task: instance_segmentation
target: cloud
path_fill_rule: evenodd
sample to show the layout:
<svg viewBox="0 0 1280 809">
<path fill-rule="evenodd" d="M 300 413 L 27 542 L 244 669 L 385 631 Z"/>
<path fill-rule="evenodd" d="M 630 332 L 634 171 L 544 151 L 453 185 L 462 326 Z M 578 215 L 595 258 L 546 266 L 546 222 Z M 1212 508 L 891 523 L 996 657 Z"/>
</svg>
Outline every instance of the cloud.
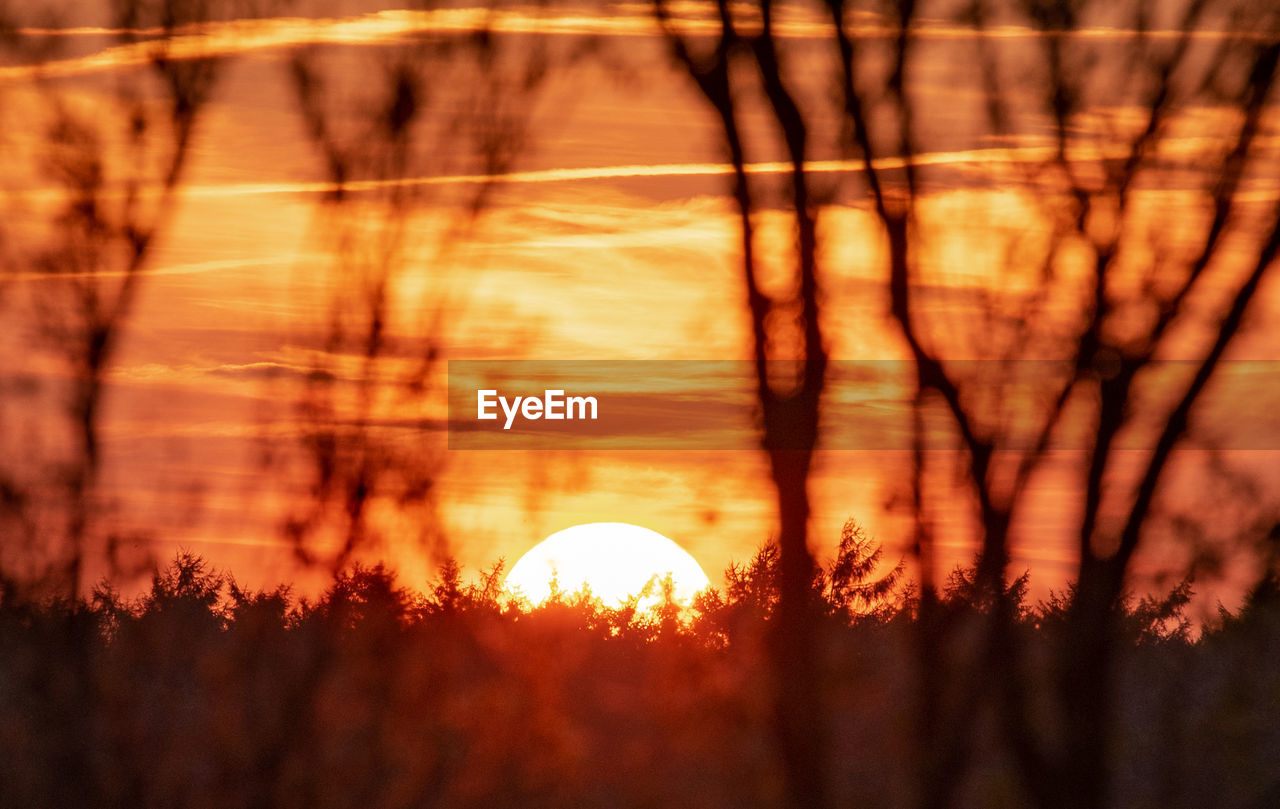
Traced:
<svg viewBox="0 0 1280 809">
<path fill-rule="evenodd" d="M 76 272 L 51 272 L 23 271 L 6 274 L 4 278 L 9 281 L 63 281 L 76 278 L 92 278 L 99 279 L 122 278 L 129 276 L 144 276 L 148 277 L 186 275 L 221 272 L 231 270 L 250 268 L 259 269 L 271 266 L 286 266 L 301 260 L 319 258 L 318 254 L 300 254 L 280 258 L 260 257 L 241 259 L 215 260 L 178 264 L 171 264 L 150 268 L 145 267 L 132 270 L 99 270 Z"/>
<path fill-rule="evenodd" d="M 317 374 L 323 373 L 313 369 L 274 362 L 263 361 L 243 364 L 225 364 L 207 369 L 205 373 L 216 376 L 245 379 L 276 379 L 287 376 L 306 379 L 315 378 Z"/>
<path fill-rule="evenodd" d="M 33 77 L 58 78 L 146 65 L 161 56 L 169 60 L 200 59 L 318 44 L 383 45 L 426 34 L 469 33 L 484 30 L 497 33 L 627 35 L 659 33 L 651 17 L 640 14 L 611 17 L 565 14 L 546 14 L 520 8 L 497 10 L 482 7 L 427 10 L 388 10 L 342 18 L 313 18 L 287 17 L 206 22 L 179 26 L 169 33 L 160 28 L 128 29 L 84 28 L 53 29 L 28 27 L 18 32 L 30 36 L 69 36 L 102 35 L 143 39 L 110 47 L 95 53 L 45 63 L 0 67 L 0 80 Z"/>
<path fill-rule="evenodd" d="M 350 181 L 341 186 L 346 193 L 368 192 L 394 187 L 474 185 L 493 182 L 510 185 L 560 184 L 650 178 L 729 177 L 735 172 L 730 163 L 689 163 L 628 164 L 518 171 L 501 174 L 461 174 Z M 1057 147 L 1026 135 L 1024 145 L 923 152 L 909 157 L 890 156 L 874 158 L 870 163 L 876 171 L 890 171 L 907 167 L 967 169 L 1044 163 L 1055 158 Z M 260 183 L 222 183 L 214 185 L 192 185 L 184 188 L 184 195 L 206 198 L 225 198 L 278 195 L 329 195 L 338 189 L 336 183 L 320 181 Z M 1161 158 L 1195 167 L 1195 160 L 1221 151 L 1222 140 L 1202 137 L 1167 137 L 1160 140 Z M 1068 160 L 1076 162 L 1122 159 L 1129 153 L 1122 142 L 1100 148 L 1092 143 L 1073 143 L 1067 149 Z M 805 168 L 809 174 L 860 174 L 867 166 L 861 158 L 806 161 Z M 745 173 L 754 176 L 786 175 L 793 169 L 785 160 L 747 163 Z M 1258 148 L 1274 148 L 1280 138 L 1258 137 Z M 184 271 L 203 271 L 198 266 Z"/>
<path fill-rule="evenodd" d="M 142 39 L 90 54 L 43 63 L 0 67 L 0 80 L 33 77 L 57 78 L 146 65 L 162 55 L 169 60 L 208 58 L 318 44 L 384 45 L 423 35 L 461 34 L 485 31 L 493 33 L 554 36 L 653 37 L 663 34 L 647 5 L 623 3 L 607 16 L 586 8 L 552 12 L 536 7 L 486 8 L 455 8 L 424 10 L 385 10 L 356 16 L 333 18 L 285 17 L 204 22 L 180 26 L 169 32 L 162 28 L 108 28 L 102 27 L 18 28 L 19 35 L 76 37 L 107 36 Z M 939 39 L 1023 39 L 1041 37 L 1046 33 L 1015 24 L 979 30 L 940 20 L 922 20 L 911 29 L 916 37 Z M 672 30 L 686 36 L 718 35 L 719 27 L 712 3 L 679 2 L 668 4 Z M 823 14 L 788 5 L 775 22 L 774 31 L 779 39 L 830 37 L 832 26 Z M 895 37 L 899 29 L 874 15 L 853 13 L 846 20 L 846 31 L 854 38 Z M 1126 39 L 1139 35 L 1135 30 L 1100 27 L 1072 31 L 1070 36 L 1091 39 Z M 1195 38 L 1220 39 L 1228 37 L 1265 38 L 1260 32 L 1194 31 Z M 735 5 L 735 14 L 747 30 L 752 25 L 751 12 L 746 5 Z M 1157 30 L 1143 33 L 1148 38 L 1169 38 L 1183 35 L 1177 30 Z"/>
</svg>

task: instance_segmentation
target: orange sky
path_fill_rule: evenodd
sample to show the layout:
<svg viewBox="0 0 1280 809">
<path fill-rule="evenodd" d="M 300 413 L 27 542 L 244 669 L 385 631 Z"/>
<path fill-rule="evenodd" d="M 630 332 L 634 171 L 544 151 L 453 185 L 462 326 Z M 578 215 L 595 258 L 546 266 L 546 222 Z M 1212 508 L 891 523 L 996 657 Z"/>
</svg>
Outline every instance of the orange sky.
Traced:
<svg viewBox="0 0 1280 809">
<path fill-rule="evenodd" d="M 365 14 L 352 7 L 314 22 L 295 18 L 222 23 L 185 31 L 176 52 L 231 56 L 219 91 L 197 130 L 173 217 L 145 267 L 145 280 L 114 367 L 103 415 L 104 487 L 111 525 L 153 537 L 149 550 L 162 558 L 181 545 L 203 552 L 251 583 L 266 583 L 295 575 L 278 529 L 284 514 L 305 488 L 302 477 L 262 463 L 263 444 L 297 434 L 292 398 L 336 312 L 358 297 L 360 265 L 334 266 L 334 235 L 377 244 L 376 201 L 388 197 L 388 184 L 366 183 L 334 219 L 320 204 L 328 190 L 321 159 L 306 137 L 289 90 L 285 59 L 303 44 L 338 45 L 345 68 L 330 98 L 357 97 L 411 35 L 470 30 L 482 16 L 474 10 Z M 575 8 L 541 17 L 514 9 L 491 21 L 495 29 L 567 42 L 584 31 L 618 43 L 614 67 L 587 60 L 551 77 L 531 109 L 526 147 L 474 222 L 460 212 L 483 167 L 449 140 L 414 163 L 409 186 L 418 196 L 389 284 L 388 333 L 397 346 L 374 366 L 380 379 L 412 373 L 424 337 L 447 359 L 741 359 L 749 356 L 734 219 L 714 120 L 668 64 L 643 7 L 623 4 L 610 15 Z M 716 582 L 727 563 L 748 556 L 773 530 L 763 456 L 753 451 L 447 452 L 441 435 L 403 426 L 443 418 L 443 365 L 436 365 L 416 399 L 381 393 L 371 415 L 390 440 L 439 464 L 433 500 L 449 551 L 472 570 L 503 556 L 511 562 L 541 538 L 574 523 L 624 520 L 657 530 L 689 549 Z M 1029 278 L 996 272 L 1014 249 L 1034 253 L 1048 226 L 1010 181 L 1018 165 L 1044 159 L 1047 131 L 1029 124 L 1012 144 L 985 138 L 968 120 L 975 99 L 972 71 L 955 67 L 968 39 L 938 25 L 939 55 L 920 76 L 919 99 L 935 106 L 921 162 L 933 171 L 920 209 L 929 229 L 920 265 L 936 306 L 950 325 L 972 323 L 982 296 L 1010 294 L 1030 284 Z M 888 322 L 881 241 L 849 180 L 851 167 L 834 148 L 834 123 L 818 118 L 815 160 L 833 193 L 821 217 L 825 300 L 831 356 L 845 360 L 901 359 L 905 349 Z M 815 544 L 820 554 L 833 547 L 844 519 L 853 515 L 899 556 L 910 524 L 903 503 L 906 456 L 895 451 L 831 451 L 820 454 L 813 487 Z M 39 120 L 54 95 L 75 110 L 110 110 L 111 83 L 148 59 L 146 46 L 121 45 L 97 30 L 62 35 L 64 54 L 40 67 L 0 66 L 0 99 L 8 119 Z M 1017 545 L 1016 564 L 1057 585 L 1070 562 L 1068 513 L 1075 496 L 1062 480 L 1074 461 L 1068 452 L 1050 464 Z M 11 401 L 3 416 L 31 436 L 23 457 L 48 458 L 61 446 L 54 383 Z M 369 554 L 401 563 L 410 578 L 426 575 L 431 552 L 395 508 L 382 502 L 376 510 L 384 538 Z M 11 173 L 5 182 L 10 221 L 34 239 L 56 195 L 33 171 Z M 0 337 L 7 374 L 57 379 L 56 366 L 31 349 L 30 329 Z M 1167 188 L 1142 192 L 1147 228 L 1167 227 L 1171 209 L 1195 216 L 1197 199 Z M 786 265 L 789 223 L 778 213 L 762 214 L 764 261 L 776 277 Z M 27 313 L 49 282 L 20 268 L 12 273 L 0 303 Z M 970 553 L 964 514 L 938 503 L 943 549 L 956 562 Z M 1168 142 L 1170 160 L 1188 160 L 1212 144 L 1212 127 L 1191 127 Z M 1275 334 L 1255 327 L 1234 356 L 1280 360 Z M 749 155 L 761 177 L 780 170 L 776 145 L 760 134 Z M 822 30 L 811 15 L 795 11 L 783 33 L 800 39 Z M 41 148 L 35 126 L 7 135 L 20 154 Z M 797 60 L 801 84 L 816 97 L 817 57 Z M 1273 284 L 1253 315 L 1260 324 L 1279 313 Z M 1251 452 L 1237 458 L 1256 470 L 1275 470 L 1274 453 Z M 949 338 L 955 358 L 980 356 L 958 328 Z M 1259 201 L 1274 199 L 1275 181 L 1260 178 L 1245 189 Z M 339 378 L 363 372 L 356 359 L 331 360 Z M 1126 110 L 1111 108 L 1097 126 L 1124 124 Z M 1176 249 L 1177 228 L 1169 228 L 1161 244 Z M 691 3 L 688 30 L 697 31 L 699 8 Z M 1026 31 L 1004 30 L 1014 50 Z M 443 106 L 466 103 L 445 88 Z"/>
</svg>

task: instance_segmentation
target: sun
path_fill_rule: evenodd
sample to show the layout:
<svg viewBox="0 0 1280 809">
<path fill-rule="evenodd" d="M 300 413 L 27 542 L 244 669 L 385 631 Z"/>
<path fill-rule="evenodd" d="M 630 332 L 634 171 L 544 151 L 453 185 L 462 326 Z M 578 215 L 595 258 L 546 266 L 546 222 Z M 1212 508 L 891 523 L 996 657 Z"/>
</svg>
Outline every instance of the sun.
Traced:
<svg viewBox="0 0 1280 809">
<path fill-rule="evenodd" d="M 694 558 L 672 540 L 652 530 L 626 523 L 603 522 L 576 525 L 553 534 L 525 553 L 512 568 L 506 580 L 508 590 L 519 593 L 538 605 L 549 597 L 553 576 L 563 592 L 574 593 L 585 585 L 607 605 L 615 606 L 640 593 L 651 579 L 672 574 L 676 601 L 685 602 L 710 585 L 708 577 Z"/>
</svg>

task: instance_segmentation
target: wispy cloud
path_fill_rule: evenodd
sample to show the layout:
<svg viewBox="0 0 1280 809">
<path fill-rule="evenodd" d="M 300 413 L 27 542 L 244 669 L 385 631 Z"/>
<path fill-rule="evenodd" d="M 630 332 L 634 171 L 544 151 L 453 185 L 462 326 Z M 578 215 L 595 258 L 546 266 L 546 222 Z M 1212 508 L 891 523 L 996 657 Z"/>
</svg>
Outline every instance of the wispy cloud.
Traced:
<svg viewBox="0 0 1280 809">
<path fill-rule="evenodd" d="M 717 177 L 733 175 L 734 169 L 730 163 L 693 163 L 633 164 L 519 171 L 500 174 L 461 174 L 344 182 L 342 189 L 347 192 L 373 191 L 394 186 L 447 186 L 489 183 L 522 184 L 562 183 L 624 179 Z M 920 153 L 911 157 L 882 157 L 873 159 L 871 164 L 877 170 L 892 170 L 907 167 L 948 167 L 1009 165 L 1042 163 L 1055 158 L 1056 148 L 1048 145 L 1027 145 Z M 331 194 L 338 189 L 333 182 L 312 181 L 308 182 L 244 183 L 190 186 L 183 193 L 203 197 L 232 197 L 289 194 Z M 1160 145 L 1163 158 L 1171 160 L 1192 160 L 1221 147 L 1220 141 L 1203 138 L 1165 138 Z M 808 161 L 804 168 L 812 174 L 837 174 L 858 173 L 866 170 L 864 161 L 858 158 Z M 1127 153 L 1121 143 L 1105 150 L 1088 143 L 1069 146 L 1068 158 L 1074 162 L 1123 158 Z M 778 175 L 792 171 L 790 162 L 766 161 L 747 164 L 744 170 L 751 175 Z"/>
<path fill-rule="evenodd" d="M 41 35 L 140 37 L 140 41 L 113 46 L 92 54 L 42 63 L 0 68 L 0 80 L 37 76 L 57 78 L 145 65 L 162 55 L 167 59 L 198 59 L 316 44 L 380 45 L 423 34 L 468 33 L 483 30 L 499 33 L 598 35 L 652 35 L 659 32 L 652 18 L 638 14 L 607 17 L 565 14 L 545 14 L 522 9 L 457 8 L 424 11 L 390 10 L 343 18 L 312 18 L 288 17 L 207 22 L 182 26 L 168 33 L 162 29 L 108 29 L 104 28 L 20 29 L 20 34 Z"/>
<path fill-rule="evenodd" d="M 87 278 L 103 279 L 120 278 L 131 275 L 140 276 L 171 276 L 221 272 L 229 270 L 275 266 L 284 266 L 304 259 L 317 257 L 309 254 L 301 254 L 282 258 L 258 257 L 242 259 L 214 260 L 143 268 L 132 270 L 98 270 L 78 272 L 45 272 L 23 271 L 6 274 L 4 278 L 8 281 L 23 281 L 27 282 L 44 281 L 62 281 Z"/>
<path fill-rule="evenodd" d="M 177 27 L 171 31 L 160 28 L 120 29 L 99 27 L 19 28 L 20 36 L 106 36 L 140 40 L 110 47 L 96 53 L 36 64 L 0 67 L 0 80 L 35 77 L 57 78 L 145 65 L 162 55 L 167 59 L 197 59 L 287 48 L 311 44 L 382 45 L 425 34 L 454 34 L 484 31 L 500 34 L 532 34 L 558 36 L 651 37 L 663 33 L 648 5 L 623 3 L 606 15 L 589 9 L 552 11 L 534 8 L 459 8 L 424 10 L 386 10 L 350 17 L 328 18 L 286 17 L 213 21 Z M 951 39 L 1021 39 L 1045 36 L 1045 32 L 1014 24 L 980 30 L 940 20 L 924 20 L 911 27 L 913 37 Z M 685 36 L 717 35 L 720 26 L 710 3 L 682 2 L 669 5 L 671 29 Z M 783 39 L 827 37 L 833 31 L 830 21 L 819 13 L 790 8 L 774 25 L 774 35 Z M 851 15 L 846 25 L 846 32 L 859 39 L 897 35 L 898 29 L 873 15 Z M 1094 39 L 1124 39 L 1139 35 L 1133 30 L 1099 27 L 1069 32 L 1068 37 Z M 1266 38 L 1263 32 L 1193 31 L 1194 38 L 1219 39 L 1229 37 Z M 1180 30 L 1144 31 L 1145 38 L 1181 37 Z M 749 30 L 752 21 L 743 18 Z"/>
</svg>

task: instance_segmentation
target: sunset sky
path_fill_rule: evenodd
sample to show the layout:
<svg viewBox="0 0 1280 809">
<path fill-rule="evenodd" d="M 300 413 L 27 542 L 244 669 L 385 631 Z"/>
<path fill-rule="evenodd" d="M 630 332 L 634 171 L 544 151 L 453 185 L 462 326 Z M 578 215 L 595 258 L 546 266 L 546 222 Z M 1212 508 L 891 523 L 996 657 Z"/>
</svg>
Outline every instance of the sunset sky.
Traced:
<svg viewBox="0 0 1280 809">
<path fill-rule="evenodd" d="M 728 563 L 746 558 L 775 530 L 766 460 L 745 431 L 739 448 L 450 450 L 445 439 L 447 362 L 465 360 L 744 360 L 750 357 L 749 328 L 724 148 L 715 116 L 670 58 L 647 4 L 559 5 L 548 8 L 385 10 L 354 0 L 320 8 L 295 4 L 285 16 L 211 22 L 178 30 L 169 58 L 226 56 L 217 88 L 196 126 L 172 209 L 141 272 L 141 284 L 111 368 L 101 416 L 103 532 L 126 535 L 129 558 L 194 549 L 256 585 L 300 576 L 280 526 L 309 489 L 287 446 L 300 429 L 296 398 L 319 363 L 344 382 L 371 373 L 378 391 L 364 423 L 433 477 L 428 507 L 401 512 L 390 499 L 374 505 L 376 541 L 359 556 L 395 562 L 409 580 L 423 580 L 443 552 L 473 571 L 504 556 L 509 565 L 547 535 L 581 522 L 629 522 L 658 531 L 691 552 L 716 584 Z M 922 110 L 921 289 L 950 359 L 980 359 L 983 308 L 1036 286 L 1034 261 L 1051 237 L 1050 223 L 1019 178 L 1052 154 L 1051 127 L 1037 112 L 1016 118 L 1011 135 L 993 136 L 983 128 L 981 79 L 969 54 L 977 37 L 944 22 L 941 7 L 921 33 L 931 47 L 912 88 Z M 11 166 L 2 181 L 5 243 L 21 256 L 58 236 L 50 224 L 65 197 L 41 165 L 48 122 L 60 108 L 102 123 L 109 188 L 124 160 L 117 89 L 148 67 L 153 30 L 125 43 L 109 17 L 68 2 L 64 11 L 20 19 L 19 48 L 0 63 L 0 107 Z M 826 195 L 819 220 L 827 342 L 837 362 L 903 360 L 909 355 L 889 316 L 884 241 L 870 212 L 856 162 L 839 147 L 840 121 L 826 113 L 828 28 L 817 9 L 787 5 L 778 31 L 796 46 L 791 69 L 816 114 L 811 158 Z M 294 96 L 290 59 L 302 53 L 331 73 L 322 93 L 338 137 L 361 154 L 361 110 L 400 60 L 485 26 L 507 45 L 500 65 L 511 85 L 488 89 L 465 67 L 431 76 L 426 123 L 399 182 L 385 179 L 376 160 L 362 166 L 341 204 Z M 8 260 L 0 292 L 7 328 L 0 338 L 5 453 L 42 481 L 68 444 L 60 383 L 69 374 L 38 325 L 59 300 L 55 281 L 23 260 Z M 819 454 L 812 486 L 814 550 L 828 556 L 847 517 L 855 517 L 897 557 L 906 553 L 910 525 L 903 449 L 830 448 Z M 1134 227 L 1162 250 L 1185 251 L 1202 225 L 1196 161 L 1221 147 L 1218 109 L 1191 109 L 1162 147 L 1166 173 L 1136 195 Z M 1067 481 L 1079 455 L 1068 447 L 1051 457 L 1018 527 L 1014 566 L 1031 569 L 1039 587 L 1059 586 L 1073 561 L 1070 515 L 1079 495 Z M 1278 483 L 1280 435 L 1261 403 L 1270 361 L 1280 361 L 1280 293 L 1273 280 L 1265 285 L 1231 358 L 1255 361 L 1263 379 L 1246 399 L 1224 393 L 1218 406 L 1271 426 L 1255 447 L 1236 437 L 1224 455 L 1265 483 Z M 337 322 L 358 333 L 363 261 L 389 239 L 396 240 L 387 287 L 386 347 L 370 366 L 353 354 L 325 354 L 326 332 Z M 1075 160 L 1107 157 L 1107 133 L 1133 129 L 1137 111 L 1112 103 L 1087 116 Z M 505 114 L 521 124 L 520 147 L 491 188 L 471 137 L 501 131 Z M 748 110 L 748 162 L 763 187 L 786 170 L 761 110 Z M 777 280 L 789 269 L 790 223 L 781 211 L 759 215 L 764 270 Z M 964 505 L 938 502 L 939 545 L 949 563 L 968 561 L 973 548 Z M 518 91 L 523 48 L 541 42 L 552 67 L 532 91 Z M 990 32 L 1015 66 L 1036 35 L 1011 25 Z M 1241 191 L 1259 210 L 1280 192 L 1276 176 L 1247 176 Z M 709 25 L 709 6 L 675 3 L 679 30 L 695 37 Z M 1100 19 L 1086 33 L 1123 69 L 1105 43 L 1131 36 Z M 398 187 L 409 197 L 398 232 L 379 217 Z M 1155 549 L 1143 563 L 1149 573 L 1177 566 L 1184 553 Z M 1179 491 L 1214 502 L 1213 488 L 1187 472 Z M 418 372 L 428 345 L 436 352 L 417 389 L 387 384 Z M 472 107 L 495 116 L 473 130 L 449 128 Z M 1256 148 L 1275 155 L 1280 138 L 1270 114 Z M 862 11 L 858 29 L 873 42 L 888 23 Z M 1221 21 L 1208 21 L 1197 46 L 1208 49 L 1224 35 Z M 886 392 L 878 403 L 901 409 L 906 397 Z M 1185 329 L 1189 357 L 1204 335 Z M 836 387 L 832 407 L 857 385 Z M 1187 469 L 1209 460 L 1190 453 Z M 424 538 L 422 520 L 439 522 Z"/>
</svg>

